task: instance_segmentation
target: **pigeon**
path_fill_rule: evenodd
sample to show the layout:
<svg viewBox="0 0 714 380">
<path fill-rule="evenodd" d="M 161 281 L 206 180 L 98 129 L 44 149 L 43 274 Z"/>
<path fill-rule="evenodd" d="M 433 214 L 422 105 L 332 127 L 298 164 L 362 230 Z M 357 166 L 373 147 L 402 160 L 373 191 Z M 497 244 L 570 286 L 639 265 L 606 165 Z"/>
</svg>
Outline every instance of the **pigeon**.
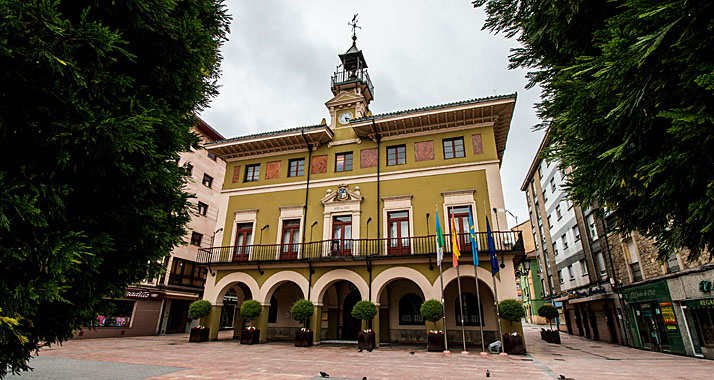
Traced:
<svg viewBox="0 0 714 380">
<path fill-rule="evenodd" d="M 565 380 L 566 378 L 564 375 L 560 374 L 559 377 L 560 375 L 560 379 Z"/>
<path fill-rule="evenodd" d="M 416 352 L 413 351 L 409 352 L 411 355 L 414 355 L 415 353 Z"/>
<path fill-rule="evenodd" d="M 486 372 L 486 377 L 490 377 L 490 372 L 488 369 Z"/>
<path fill-rule="evenodd" d="M 330 377 L 329 374 L 326 373 L 322 371 L 320 371 L 320 375 L 324 378 L 328 378 Z"/>
<path fill-rule="evenodd" d="M 363 377 L 362 380 L 367 380 L 367 377 Z"/>
<path fill-rule="evenodd" d="M 357 352 L 361 352 L 364 350 L 361 348 L 357 350 L 359 351 Z"/>
</svg>

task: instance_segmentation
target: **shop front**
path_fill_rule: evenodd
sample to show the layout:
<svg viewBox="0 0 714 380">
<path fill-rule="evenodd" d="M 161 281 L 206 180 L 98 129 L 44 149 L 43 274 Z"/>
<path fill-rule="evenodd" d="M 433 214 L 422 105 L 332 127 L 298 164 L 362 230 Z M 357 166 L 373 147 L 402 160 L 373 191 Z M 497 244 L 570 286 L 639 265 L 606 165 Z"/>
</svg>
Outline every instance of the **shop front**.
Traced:
<svg viewBox="0 0 714 380">
<path fill-rule="evenodd" d="M 714 359 L 714 263 L 703 266 L 679 273 L 666 281 L 670 290 L 670 294 L 675 305 L 676 318 L 684 323 L 680 323 L 686 351 L 688 355 Z"/>
<path fill-rule="evenodd" d="M 625 301 L 626 311 L 630 320 L 631 334 L 634 340 L 635 347 L 648 350 L 680 354 L 685 354 L 684 345 L 673 304 L 666 281 L 659 281 L 623 289 L 622 294 Z"/>
<path fill-rule="evenodd" d="M 104 338 L 111 337 L 156 335 L 163 300 L 165 296 L 165 292 L 136 288 L 129 288 L 125 297 L 121 299 L 108 300 L 112 305 L 111 312 L 96 316 L 96 320 L 89 326 L 84 327 L 75 333 L 74 339 L 87 338 Z"/>
</svg>

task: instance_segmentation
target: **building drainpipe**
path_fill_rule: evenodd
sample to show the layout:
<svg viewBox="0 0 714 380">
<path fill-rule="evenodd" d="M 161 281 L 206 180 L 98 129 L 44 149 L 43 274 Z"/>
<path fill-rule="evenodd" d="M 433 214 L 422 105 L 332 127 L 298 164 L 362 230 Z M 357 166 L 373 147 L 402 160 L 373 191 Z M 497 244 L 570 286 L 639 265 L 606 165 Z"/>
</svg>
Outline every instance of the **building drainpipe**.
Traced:
<svg viewBox="0 0 714 380">
<path fill-rule="evenodd" d="M 376 201 L 377 207 L 377 224 L 376 222 L 377 234 L 378 249 L 381 254 L 381 244 L 378 240 L 381 238 L 380 217 L 381 212 L 380 203 L 380 158 L 381 152 L 380 150 L 381 134 L 377 133 L 376 131 L 374 119 L 372 119 L 372 130 L 375 136 L 377 144 L 377 203 Z M 368 256 L 367 259 L 367 268 L 369 275 L 369 300 L 372 301 L 372 266 Z"/>
<path fill-rule="evenodd" d="M 311 169 L 312 145 L 308 141 L 304 134 L 304 130 L 301 130 L 301 134 L 306 144 L 308 151 L 308 162 L 305 168 L 307 172 L 306 186 L 305 191 L 305 202 L 303 208 L 303 226 L 301 240 L 301 244 L 303 252 L 305 247 L 305 237 L 307 226 L 307 209 L 309 190 L 310 179 Z M 313 269 L 311 263 L 312 262 L 308 262 L 309 266 L 309 282 L 307 299 L 310 299 L 312 284 L 312 279 Z"/>
</svg>

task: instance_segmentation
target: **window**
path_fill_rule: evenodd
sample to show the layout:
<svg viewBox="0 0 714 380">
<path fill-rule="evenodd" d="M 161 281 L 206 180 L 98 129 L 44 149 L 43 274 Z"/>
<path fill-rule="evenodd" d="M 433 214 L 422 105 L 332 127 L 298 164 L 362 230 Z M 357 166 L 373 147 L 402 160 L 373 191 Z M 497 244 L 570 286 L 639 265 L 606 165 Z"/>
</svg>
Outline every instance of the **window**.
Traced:
<svg viewBox="0 0 714 380">
<path fill-rule="evenodd" d="M 671 254 L 668 258 L 666 262 L 666 265 L 668 273 L 672 273 L 680 271 L 680 268 L 678 260 L 676 254 Z"/>
<path fill-rule="evenodd" d="M 288 177 L 292 177 L 303 176 L 304 172 L 304 166 L 305 162 L 304 158 L 299 158 L 301 159 L 295 159 L 289 160 L 289 166 Z"/>
<path fill-rule="evenodd" d="M 464 142 L 462 137 L 457 137 L 459 138 L 445 139 L 443 140 L 444 156 L 445 159 L 449 159 L 456 158 L 465 157 Z"/>
<path fill-rule="evenodd" d="M 199 233 L 195 232 L 192 232 L 192 234 L 190 244 L 192 245 L 199 246 L 201 245 L 202 237 L 203 235 Z"/>
<path fill-rule="evenodd" d="M 694 321 L 693 325 L 695 326 L 700 339 L 700 343 L 704 346 L 709 348 L 714 347 L 714 309 L 707 308 L 705 309 L 693 308 L 691 310 Z"/>
<path fill-rule="evenodd" d="M 195 287 L 203 288 L 206 279 L 207 269 L 202 267 L 191 261 L 181 259 L 173 257 L 171 270 L 169 273 L 169 284 L 174 285 L 190 286 Z"/>
<path fill-rule="evenodd" d="M 555 208 L 557 219 L 558 220 L 560 220 L 562 217 L 561 208 L 559 203 Z"/>
<path fill-rule="evenodd" d="M 388 255 L 395 255 L 410 254 L 411 252 L 410 248 L 409 229 L 409 215 L 408 211 L 388 212 L 388 228 L 389 238 Z"/>
<path fill-rule="evenodd" d="M 340 153 L 336 154 L 335 168 L 335 172 L 351 171 L 353 162 L 353 155 L 351 151 L 346 153 Z"/>
<path fill-rule="evenodd" d="M 217 158 L 216 155 L 210 152 L 207 153 L 208 158 L 214 160 L 212 161 L 216 161 Z"/>
<path fill-rule="evenodd" d="M 551 215 L 548 215 L 547 219 L 549 228 L 552 229 L 553 227 L 551 220 Z"/>
<path fill-rule="evenodd" d="M 241 223 L 237 225 L 235 244 L 234 259 L 236 261 L 247 261 L 250 251 L 250 245 L 252 241 L 252 237 L 253 223 Z"/>
<path fill-rule="evenodd" d="M 558 248 L 556 247 L 558 246 L 554 246 L 553 251 L 554 249 L 554 256 L 558 256 L 559 252 Z"/>
<path fill-rule="evenodd" d="M 292 220 L 283 220 L 283 228 L 281 244 L 281 252 L 280 256 L 281 260 L 292 260 L 297 259 L 299 244 L 300 219 L 296 219 Z"/>
<path fill-rule="evenodd" d="M 208 174 L 204 174 L 202 184 L 207 187 L 211 188 L 213 180 L 213 177 L 209 176 Z"/>
<path fill-rule="evenodd" d="M 387 165 L 390 166 L 406 164 L 406 145 L 395 146 L 387 147 Z"/>
<path fill-rule="evenodd" d="M 593 240 L 597 240 L 598 237 L 597 232 L 594 214 L 590 214 L 589 216 L 588 214 L 587 220 L 590 236 Z"/>
<path fill-rule="evenodd" d="M 94 326 L 113 327 L 129 327 L 132 318 L 135 301 L 117 300 L 109 300 L 107 301 L 111 306 L 111 312 L 104 315 L 97 316 L 96 320 L 93 324 Z"/>
<path fill-rule="evenodd" d="M 333 217 L 333 233 L 331 245 L 331 255 L 337 255 L 347 256 L 351 255 L 351 227 L 352 227 L 350 214 L 345 216 L 337 216 Z"/>
<path fill-rule="evenodd" d="M 602 278 L 606 277 L 607 274 L 604 259 L 602 253 L 603 252 L 597 252 L 595 259 L 600 276 Z"/>
<path fill-rule="evenodd" d="M 574 239 L 575 243 L 576 242 L 580 240 L 580 234 L 579 230 L 577 226 L 576 226 L 572 228 Z"/>
<path fill-rule="evenodd" d="M 553 176 L 550 181 L 551 191 L 554 193 L 556 190 L 555 178 Z"/>
<path fill-rule="evenodd" d="M 199 201 L 198 204 L 198 213 L 203 216 L 206 216 L 208 207 L 208 205 Z"/>
<path fill-rule="evenodd" d="M 187 164 L 186 162 L 185 167 L 189 174 L 192 174 L 193 166 L 192 164 L 188 163 Z"/>
<path fill-rule="evenodd" d="M 544 202 L 547 202 L 548 200 L 547 193 L 546 195 L 547 189 L 545 189 L 542 191 L 543 199 L 544 197 Z"/>
<path fill-rule="evenodd" d="M 586 263 L 584 259 L 580 259 L 579 262 L 582 274 L 582 276 L 587 276 L 588 274 L 587 264 Z"/>
<path fill-rule="evenodd" d="M 562 242 L 562 246 L 565 251 L 568 247 L 567 236 L 568 235 L 564 234 L 561 236 Z"/>
<path fill-rule="evenodd" d="M 245 171 L 245 177 L 244 182 L 253 182 L 258 181 L 259 177 L 260 168 L 260 164 L 256 164 L 252 165 L 247 165 Z"/>
<path fill-rule="evenodd" d="M 559 274 L 560 279 L 558 280 L 560 280 L 560 284 L 564 284 L 564 280 L 565 276 L 564 271 L 565 273 L 565 269 L 562 269 Z"/>
<path fill-rule="evenodd" d="M 423 301 L 416 293 L 409 293 L 400 298 L 399 304 L 399 325 L 423 325 L 424 321 L 420 312 L 420 308 Z"/>
<path fill-rule="evenodd" d="M 629 264 L 632 275 L 633 281 L 639 281 L 643 279 L 641 268 L 639 261 L 639 256 L 637 248 L 634 240 L 630 237 L 625 240 L 625 248 L 630 259 Z"/>
<path fill-rule="evenodd" d="M 461 314 L 461 308 L 459 303 L 459 299 L 457 296 L 454 302 L 454 307 L 456 318 L 456 325 L 459 326 L 463 325 L 468 326 L 479 326 L 482 319 L 479 315 L 478 311 L 479 307 L 476 294 L 467 292 L 462 294 L 463 308 L 464 323 L 462 323 Z M 482 312 L 483 314 L 483 307 L 481 307 Z"/>
<path fill-rule="evenodd" d="M 574 280 L 575 278 L 575 273 L 572 265 L 568 265 L 567 270 L 569 274 L 570 278 L 570 280 Z"/>
</svg>

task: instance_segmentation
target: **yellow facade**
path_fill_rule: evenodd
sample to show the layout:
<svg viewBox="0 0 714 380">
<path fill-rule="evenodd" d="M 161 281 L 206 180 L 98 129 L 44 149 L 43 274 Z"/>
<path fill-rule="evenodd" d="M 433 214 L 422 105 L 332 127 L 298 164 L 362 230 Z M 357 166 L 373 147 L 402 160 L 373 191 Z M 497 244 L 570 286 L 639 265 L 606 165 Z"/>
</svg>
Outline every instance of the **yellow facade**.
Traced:
<svg viewBox="0 0 714 380">
<path fill-rule="evenodd" d="M 470 209 L 476 225 L 480 265 L 478 269 L 482 314 L 466 310 L 466 340 L 472 343 L 480 342 L 479 323 L 483 322 L 486 344 L 496 339 L 498 328 L 493 301 L 495 284 L 500 299 L 516 298 L 513 258 L 524 254 L 517 232 L 494 232 L 498 256 L 505 266 L 493 281 L 486 246 L 486 214 L 494 231 L 507 230 L 505 216 L 490 210 L 504 207 L 499 170 L 516 96 L 506 95 L 373 116 L 369 110 L 373 88 L 365 72 L 334 73 L 332 91 L 334 97 L 325 103 L 331 115 L 329 123 L 230 139 L 209 145 L 207 149 L 227 162 L 223 188 L 216 247 L 203 250 L 200 260 L 210 267 L 204 298 L 215 304 L 214 313 L 219 313 L 226 293 L 236 294 L 239 304 L 247 299 L 259 300 L 265 309 L 254 325 L 260 328 L 261 340 L 290 339 L 301 324 L 288 318 L 291 304 L 303 297 L 315 303 L 315 314 L 309 323 L 316 343 L 356 339 L 355 334 L 363 326 L 348 315 L 356 300 L 369 300 L 378 304 L 380 311 L 371 323 L 379 341 L 424 342 L 427 329 L 444 328 L 441 322 L 432 327 L 420 320 L 417 304 L 427 299 L 442 299 L 439 270 L 436 264 L 435 228 L 437 211 L 445 236 L 451 230 L 446 216 Z M 446 327 L 450 345 L 462 341 L 461 327 L 457 325 L 457 276 L 448 247 L 443 268 Z M 475 293 L 475 273 L 463 217 L 456 226 L 463 244 L 459 270 L 463 292 Z M 209 317 L 213 338 L 217 337 L 220 317 Z M 237 315 L 234 319 L 237 335 L 243 322 Z M 302 159 L 302 173 L 293 163 Z M 349 112 L 353 118 L 345 120 L 344 112 Z"/>
</svg>

